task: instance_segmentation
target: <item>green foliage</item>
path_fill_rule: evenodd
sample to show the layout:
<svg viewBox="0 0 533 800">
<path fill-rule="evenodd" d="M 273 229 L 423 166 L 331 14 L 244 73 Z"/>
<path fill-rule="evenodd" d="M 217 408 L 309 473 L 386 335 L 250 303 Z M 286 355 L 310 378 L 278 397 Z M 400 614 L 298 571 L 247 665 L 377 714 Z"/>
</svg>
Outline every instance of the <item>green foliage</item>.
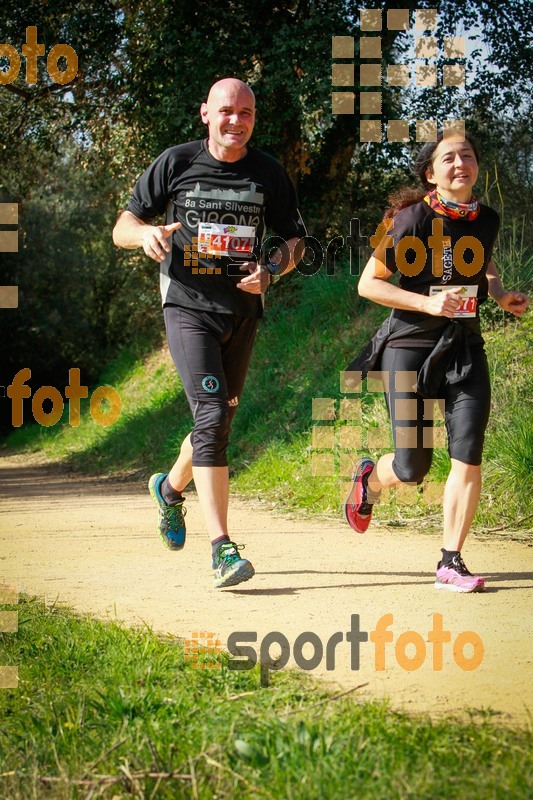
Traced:
<svg viewBox="0 0 533 800">
<path fill-rule="evenodd" d="M 142 256 L 116 252 L 110 237 L 116 212 L 125 205 L 133 183 L 151 159 L 167 146 L 205 135 L 197 110 L 211 83 L 223 75 L 235 74 L 254 85 L 259 111 L 254 142 L 280 158 L 299 185 L 301 203 L 309 230 L 324 245 L 335 234 L 347 236 L 350 217 L 360 218 L 364 234 L 374 230 L 389 192 L 408 180 L 408 149 L 399 144 L 360 145 L 355 116 L 331 114 L 331 36 L 352 34 L 358 44 L 358 4 L 284 0 L 255 2 L 215 0 L 207 7 L 198 0 L 134 0 L 130 2 L 57 0 L 53 4 L 24 0 L 0 16 L 0 41 L 13 44 L 20 52 L 29 24 L 36 26 L 47 53 L 55 43 L 68 43 L 78 53 L 79 73 L 70 85 L 53 84 L 46 71 L 46 58 L 38 58 L 38 83 L 27 85 L 24 64 L 15 83 L 0 87 L 0 199 L 19 203 L 21 248 L 17 254 L 3 254 L 3 283 L 21 286 L 20 309 L 0 314 L 0 338 L 10 342 L 4 385 L 21 366 L 31 366 L 35 385 L 63 385 L 68 367 L 79 366 L 88 383 L 123 343 L 134 348 L 158 338 L 158 298 L 153 265 Z M 440 35 L 449 35 L 461 19 L 491 45 L 491 61 L 499 70 L 479 70 L 469 88 L 468 114 L 481 134 L 490 171 L 497 160 L 503 194 L 511 212 L 530 198 L 531 138 L 527 130 L 528 110 L 524 101 L 515 102 L 517 91 L 525 93 L 521 69 L 529 54 L 524 39 L 529 11 L 523 0 L 499 4 L 461 4 L 447 0 L 439 5 Z M 416 111 L 410 100 L 384 86 L 383 105 L 385 118 L 402 118 L 402 103 Z M 384 62 L 402 53 L 406 43 L 400 32 L 390 31 L 382 39 Z M 417 94 L 427 119 L 434 102 L 442 114 L 447 94 L 422 91 Z M 410 0 L 402 6 L 412 10 L 420 4 Z"/>
<path fill-rule="evenodd" d="M 259 689 L 258 667 L 250 672 L 229 670 L 226 656 L 199 656 L 206 668 L 199 669 L 185 656 L 180 642 L 145 629 L 125 629 L 115 622 L 104 623 L 32 600 L 19 602 L 19 633 L 0 635 L 0 663 L 19 665 L 20 689 L 0 691 L 1 796 L 14 800 L 51 797 L 68 800 L 96 795 L 107 798 L 127 796 L 164 798 L 195 797 L 204 800 L 219 797 L 315 799 L 379 797 L 428 800 L 445 792 L 447 798 L 527 798 L 531 771 L 531 733 L 497 726 L 489 717 L 472 710 L 470 721 L 443 720 L 433 721 L 390 711 L 386 703 L 356 703 L 350 697 L 333 701 L 331 693 L 302 674 L 284 671 L 273 676 L 270 688 Z"/>
<path fill-rule="evenodd" d="M 85 169 L 69 146 L 60 158 L 55 156 L 49 164 L 50 174 L 19 206 L 20 218 L 19 224 L 20 252 L 5 255 L 4 281 L 19 286 L 19 309 L 4 310 L 0 316 L 0 338 L 11 343 L 2 365 L 2 382 L 7 385 L 19 368 L 28 367 L 32 370 L 31 383 L 34 389 L 42 385 L 56 386 L 61 390 L 68 382 L 68 370 L 73 367 L 80 368 L 82 384 L 94 383 L 110 355 L 116 356 L 118 347 L 124 344 L 129 333 L 135 330 L 137 339 L 150 330 L 151 319 L 148 324 L 150 303 L 158 308 L 157 284 L 151 279 L 148 290 L 143 288 L 143 273 L 135 264 L 118 257 L 110 236 L 111 221 L 114 217 L 114 182 L 101 171 L 96 175 Z M 124 293 L 134 279 L 136 284 L 129 296 Z"/>
</svg>

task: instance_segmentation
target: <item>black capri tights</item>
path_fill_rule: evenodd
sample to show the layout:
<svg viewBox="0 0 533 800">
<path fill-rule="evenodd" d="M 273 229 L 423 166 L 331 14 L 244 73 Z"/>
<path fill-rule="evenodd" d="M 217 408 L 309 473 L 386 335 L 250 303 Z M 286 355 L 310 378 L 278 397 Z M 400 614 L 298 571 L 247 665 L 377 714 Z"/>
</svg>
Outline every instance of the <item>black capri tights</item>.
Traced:
<svg viewBox="0 0 533 800">
<path fill-rule="evenodd" d="M 416 376 L 429 353 L 428 348 L 396 348 L 386 347 L 382 356 L 381 369 L 389 374 L 389 390 L 385 395 L 393 430 L 395 456 L 391 467 L 400 481 L 420 484 L 430 468 L 433 452 L 433 418 L 434 400 L 423 399 L 416 392 L 407 390 L 416 383 Z M 457 384 L 450 384 L 445 378 L 436 399 L 442 400 L 444 405 L 444 418 L 448 436 L 448 449 L 450 457 L 466 464 L 477 466 L 481 464 L 485 430 L 487 425 L 490 409 L 490 381 L 486 355 L 482 346 L 471 347 L 473 364 L 472 372 L 467 379 Z"/>
<path fill-rule="evenodd" d="M 227 466 L 226 454 L 231 424 L 241 396 L 252 351 L 258 320 L 236 316 L 174 306 L 164 306 L 164 316 L 170 352 L 183 385 L 194 419 L 194 426 L 191 438 L 193 449 L 192 466 Z"/>
</svg>

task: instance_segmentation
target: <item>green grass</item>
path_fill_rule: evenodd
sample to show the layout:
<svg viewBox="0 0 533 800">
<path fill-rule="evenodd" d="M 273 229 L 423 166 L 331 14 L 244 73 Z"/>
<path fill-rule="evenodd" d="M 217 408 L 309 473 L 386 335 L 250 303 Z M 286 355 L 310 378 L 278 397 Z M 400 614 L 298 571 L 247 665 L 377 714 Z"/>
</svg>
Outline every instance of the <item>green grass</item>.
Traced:
<svg viewBox="0 0 533 800">
<path fill-rule="evenodd" d="M 338 429 L 349 423 L 339 418 L 343 396 L 339 383 L 340 373 L 364 345 L 388 311 L 358 298 L 355 279 L 344 265 L 331 277 L 323 271 L 312 277 L 290 276 L 269 295 L 244 394 L 235 420 L 229 452 L 233 492 L 261 499 L 289 511 L 341 515 L 340 498 L 358 450 L 341 450 L 338 443 L 329 453 L 330 461 L 323 474 L 314 474 L 312 431 L 313 425 Z M 26 426 L 8 437 L 5 452 L 12 448 L 41 451 L 51 458 L 61 459 L 72 468 L 109 474 L 131 470 L 146 476 L 170 466 L 191 423 L 190 410 L 164 345 L 155 349 L 149 357 L 141 358 L 133 351 L 124 351 L 107 369 L 99 382 L 116 386 L 124 406 L 118 423 L 108 428 L 98 426 L 89 416 L 86 403 L 79 428 L 71 428 L 66 421 L 53 427 Z M 526 527 L 532 513 L 531 444 L 533 433 L 531 406 L 533 365 L 531 312 L 521 321 L 504 314 L 489 300 L 492 309 L 482 314 L 493 385 L 493 408 L 487 436 L 483 472 L 485 479 L 482 499 L 474 524 L 477 529 L 501 526 Z M 413 519 L 439 522 L 440 504 L 427 492 L 414 492 L 402 496 L 392 491 L 376 509 L 376 519 L 397 525 Z M 390 441 L 388 417 L 382 396 L 365 390 L 361 396 L 363 427 L 362 450 L 376 457 L 390 448 L 374 449 L 366 445 L 367 430 L 378 429 Z M 516 276 L 520 244 L 517 231 L 500 247 L 501 270 L 511 278 Z M 447 452 L 438 448 L 428 480 L 434 489 L 442 486 L 450 467 Z M 312 420 L 313 398 L 329 398 L 336 406 L 336 421 Z"/>
<path fill-rule="evenodd" d="M 504 518 L 508 520 L 532 515 L 533 475 L 533 419 L 532 410 L 533 384 L 533 321 L 530 312 L 526 317 L 509 325 L 505 328 L 486 331 L 485 336 L 492 379 L 492 412 L 485 450 L 484 488 L 485 518 L 494 525 L 500 517 L 501 497 L 505 502 Z M 531 530 L 531 518 L 528 526 Z"/>
<path fill-rule="evenodd" d="M 143 629 L 126 629 L 117 624 L 74 615 L 58 607 L 47 608 L 35 599 L 24 599 L 18 604 L 19 630 L 17 634 L 0 634 L 0 663 L 19 665 L 19 688 L 0 690 L 0 796 L 9 800 L 87 798 L 262 798 L 316 800 L 344 798 L 488 798 L 530 797 L 532 762 L 531 732 L 499 727 L 489 713 L 471 712 L 468 722 L 449 719 L 438 721 L 392 712 L 385 702 L 359 703 L 356 695 L 334 700 L 333 694 L 302 673 L 283 671 L 273 674 L 269 688 L 259 688 L 258 666 L 251 673 L 229 670 L 225 656 L 200 656 L 211 668 L 195 669 L 178 641 Z"/>
</svg>

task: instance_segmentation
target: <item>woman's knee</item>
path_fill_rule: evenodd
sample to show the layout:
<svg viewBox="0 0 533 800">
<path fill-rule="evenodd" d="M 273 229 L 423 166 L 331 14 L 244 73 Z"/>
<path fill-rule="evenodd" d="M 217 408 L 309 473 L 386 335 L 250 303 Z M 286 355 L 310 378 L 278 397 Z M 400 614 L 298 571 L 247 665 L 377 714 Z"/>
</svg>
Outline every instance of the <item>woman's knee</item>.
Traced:
<svg viewBox="0 0 533 800">
<path fill-rule="evenodd" d="M 399 452 L 396 453 L 392 466 L 393 470 L 400 481 L 404 483 L 415 484 L 420 485 L 431 468 L 432 452 L 425 450 L 415 450 L 408 454 Z"/>
<path fill-rule="evenodd" d="M 451 473 L 452 473 L 463 481 L 466 482 L 474 480 L 480 480 L 481 476 L 481 466 L 477 464 L 466 463 L 453 457 L 451 459 Z"/>
</svg>

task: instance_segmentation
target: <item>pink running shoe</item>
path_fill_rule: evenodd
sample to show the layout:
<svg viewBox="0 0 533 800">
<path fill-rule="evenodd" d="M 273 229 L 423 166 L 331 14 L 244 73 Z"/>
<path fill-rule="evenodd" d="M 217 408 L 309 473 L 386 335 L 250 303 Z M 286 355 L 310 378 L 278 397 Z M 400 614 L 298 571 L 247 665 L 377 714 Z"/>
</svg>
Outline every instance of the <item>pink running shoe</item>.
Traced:
<svg viewBox="0 0 533 800">
<path fill-rule="evenodd" d="M 452 564 L 445 567 L 440 560 L 437 566 L 435 588 L 458 592 L 479 592 L 484 590 L 484 578 L 479 576 L 475 576 L 471 574 L 464 563 L 460 553 L 453 557 Z"/>
<path fill-rule="evenodd" d="M 355 465 L 352 477 L 353 484 L 347 497 L 345 502 L 344 509 L 345 518 L 354 531 L 361 533 L 365 533 L 370 523 L 373 509 L 373 504 L 379 500 L 379 495 L 370 496 L 370 492 L 367 485 L 368 477 L 372 471 L 375 465 L 374 461 L 369 458 L 363 458 Z"/>
</svg>

